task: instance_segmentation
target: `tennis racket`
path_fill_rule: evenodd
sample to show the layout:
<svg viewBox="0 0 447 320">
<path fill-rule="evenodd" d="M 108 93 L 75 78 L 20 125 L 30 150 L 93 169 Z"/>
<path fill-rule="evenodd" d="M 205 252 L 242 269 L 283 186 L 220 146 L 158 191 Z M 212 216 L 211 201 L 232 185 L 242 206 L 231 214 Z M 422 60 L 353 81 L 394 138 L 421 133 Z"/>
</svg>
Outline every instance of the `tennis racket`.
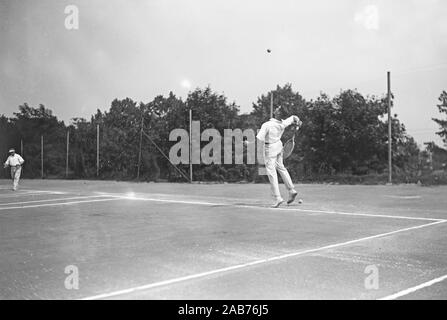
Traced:
<svg viewBox="0 0 447 320">
<path fill-rule="evenodd" d="M 286 159 L 290 157 L 294 150 L 295 146 L 295 138 L 296 134 L 300 128 L 299 124 L 295 129 L 294 132 L 293 137 L 286 142 L 283 147 L 283 159 Z"/>
<path fill-rule="evenodd" d="M 294 133 L 293 137 L 286 142 L 283 147 L 283 159 L 286 159 L 290 157 L 293 152 L 295 145 L 295 135 Z"/>
</svg>

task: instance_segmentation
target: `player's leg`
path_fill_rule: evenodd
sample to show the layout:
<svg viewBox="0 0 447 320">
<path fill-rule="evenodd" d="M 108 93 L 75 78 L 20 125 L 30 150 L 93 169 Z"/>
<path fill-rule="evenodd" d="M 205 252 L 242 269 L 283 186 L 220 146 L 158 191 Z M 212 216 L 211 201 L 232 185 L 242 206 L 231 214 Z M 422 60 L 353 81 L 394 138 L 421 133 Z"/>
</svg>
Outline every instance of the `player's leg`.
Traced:
<svg viewBox="0 0 447 320">
<path fill-rule="evenodd" d="M 283 153 L 281 153 L 277 156 L 276 163 L 276 167 L 281 176 L 284 183 L 288 191 L 289 195 L 289 197 L 287 203 L 289 204 L 293 202 L 296 198 L 298 193 L 295 189 L 295 187 L 288 171 L 285 167 L 283 163 Z"/>
<path fill-rule="evenodd" d="M 274 204 L 271 206 L 276 208 L 280 206 L 284 201 L 281 196 L 279 188 L 278 179 L 276 169 L 276 157 L 266 157 L 265 160 L 265 166 L 267 175 L 270 183 L 271 193 L 274 200 Z"/>
<path fill-rule="evenodd" d="M 17 190 L 15 188 L 15 179 L 16 167 L 11 166 L 10 171 L 11 169 L 11 178 L 13 190 Z"/>
<path fill-rule="evenodd" d="M 18 188 L 19 183 L 21 174 L 21 167 L 17 167 L 19 168 L 16 168 L 16 170 L 14 178 L 14 190 L 17 190 Z"/>
</svg>

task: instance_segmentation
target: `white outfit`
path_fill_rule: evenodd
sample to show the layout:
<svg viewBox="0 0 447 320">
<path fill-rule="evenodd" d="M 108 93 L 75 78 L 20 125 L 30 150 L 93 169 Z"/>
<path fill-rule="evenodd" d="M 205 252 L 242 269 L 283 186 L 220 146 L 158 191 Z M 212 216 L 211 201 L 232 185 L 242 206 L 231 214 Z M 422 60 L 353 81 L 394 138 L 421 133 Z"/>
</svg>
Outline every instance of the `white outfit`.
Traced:
<svg viewBox="0 0 447 320">
<path fill-rule="evenodd" d="M 284 120 L 280 121 L 272 118 L 267 122 L 263 124 L 257 136 L 257 139 L 265 143 L 264 161 L 268 178 L 269 178 L 272 196 L 275 201 L 281 201 L 282 199 L 279 188 L 277 173 L 278 170 L 286 187 L 289 192 L 290 193 L 295 191 L 293 183 L 289 174 L 283 163 L 283 146 L 281 138 L 286 128 L 294 123 L 297 123 L 301 120 L 296 116 L 292 116 Z"/>
<path fill-rule="evenodd" d="M 21 172 L 21 167 L 24 162 L 24 160 L 20 155 L 16 154 L 9 156 L 5 163 L 4 162 L 5 167 L 10 165 L 11 171 L 11 177 L 13 181 L 13 190 L 17 190 L 20 178 Z"/>
</svg>

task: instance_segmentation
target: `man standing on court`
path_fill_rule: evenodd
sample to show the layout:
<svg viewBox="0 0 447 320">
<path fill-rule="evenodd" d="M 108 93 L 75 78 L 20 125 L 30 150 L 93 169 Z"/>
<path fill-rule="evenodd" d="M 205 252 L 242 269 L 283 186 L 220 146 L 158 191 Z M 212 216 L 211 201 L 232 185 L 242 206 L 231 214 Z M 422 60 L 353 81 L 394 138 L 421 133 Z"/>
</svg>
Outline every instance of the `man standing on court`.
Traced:
<svg viewBox="0 0 447 320">
<path fill-rule="evenodd" d="M 293 124 L 300 125 L 301 123 L 300 119 L 296 116 L 292 116 L 283 121 L 281 118 L 281 106 L 274 111 L 274 118 L 263 124 L 257 136 L 257 139 L 264 143 L 264 159 L 267 175 L 269 179 L 272 195 L 274 199 L 273 208 L 277 208 L 285 202 L 280 193 L 278 181 L 277 171 L 279 172 L 286 187 L 289 193 L 287 204 L 292 203 L 297 198 L 297 193 L 289 174 L 283 163 L 283 146 L 281 138 L 286 128 Z"/>
<path fill-rule="evenodd" d="M 13 181 L 13 189 L 15 192 L 18 188 L 21 172 L 21 168 L 24 162 L 25 162 L 23 158 L 18 154 L 16 154 L 14 149 L 10 149 L 9 152 L 9 156 L 4 164 L 4 168 L 10 167 L 11 169 L 11 177 Z"/>
</svg>

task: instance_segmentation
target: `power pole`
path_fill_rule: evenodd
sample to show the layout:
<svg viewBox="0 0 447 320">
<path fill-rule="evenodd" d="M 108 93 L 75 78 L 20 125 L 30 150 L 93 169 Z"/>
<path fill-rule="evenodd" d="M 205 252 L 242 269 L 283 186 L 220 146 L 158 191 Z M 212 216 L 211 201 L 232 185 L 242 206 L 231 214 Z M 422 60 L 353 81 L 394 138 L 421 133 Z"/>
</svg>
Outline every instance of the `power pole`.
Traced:
<svg viewBox="0 0 447 320">
<path fill-rule="evenodd" d="M 190 107 L 189 114 L 189 166 L 190 166 L 189 170 L 190 176 L 190 181 L 192 184 L 193 180 L 193 174 L 192 155 L 192 110 Z"/>
<path fill-rule="evenodd" d="M 388 183 L 392 185 L 392 127 L 391 106 L 391 74 L 389 71 L 387 75 L 388 89 L 388 165 L 389 179 Z"/>
<path fill-rule="evenodd" d="M 273 90 L 270 95 L 271 100 L 270 103 L 270 118 L 273 118 Z"/>
</svg>

